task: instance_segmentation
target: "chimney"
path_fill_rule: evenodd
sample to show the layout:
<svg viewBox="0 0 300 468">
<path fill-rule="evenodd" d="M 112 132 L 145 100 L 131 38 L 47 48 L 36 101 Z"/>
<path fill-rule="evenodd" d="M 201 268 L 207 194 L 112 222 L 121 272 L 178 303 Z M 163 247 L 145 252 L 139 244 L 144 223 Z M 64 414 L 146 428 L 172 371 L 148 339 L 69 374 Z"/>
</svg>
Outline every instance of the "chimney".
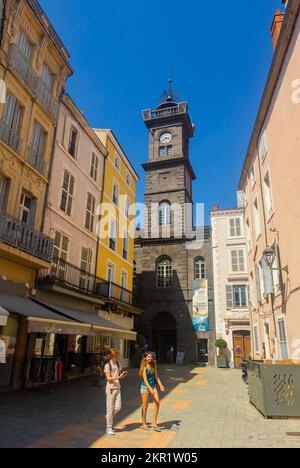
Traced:
<svg viewBox="0 0 300 468">
<path fill-rule="evenodd" d="M 274 51 L 276 49 L 280 35 L 281 30 L 284 19 L 285 13 L 280 11 L 280 9 L 277 9 L 274 16 L 271 28 L 271 33 Z M 286 0 L 282 0 L 282 2 L 285 6 L 286 8 L 288 1 Z"/>
<path fill-rule="evenodd" d="M 213 207 L 213 212 L 218 212 L 220 208 L 218 204 L 215 204 Z"/>
</svg>

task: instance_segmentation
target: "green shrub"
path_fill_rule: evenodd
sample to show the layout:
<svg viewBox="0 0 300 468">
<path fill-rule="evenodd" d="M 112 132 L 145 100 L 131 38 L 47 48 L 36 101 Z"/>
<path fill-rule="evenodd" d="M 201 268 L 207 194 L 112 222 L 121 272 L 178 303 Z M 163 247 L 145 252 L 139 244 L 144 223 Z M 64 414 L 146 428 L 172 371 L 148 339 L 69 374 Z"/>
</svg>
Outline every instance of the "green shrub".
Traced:
<svg viewBox="0 0 300 468">
<path fill-rule="evenodd" d="M 219 340 L 216 340 L 215 344 L 216 348 L 222 349 L 226 349 L 228 346 L 227 342 L 226 341 L 222 339 L 217 339 Z"/>
</svg>

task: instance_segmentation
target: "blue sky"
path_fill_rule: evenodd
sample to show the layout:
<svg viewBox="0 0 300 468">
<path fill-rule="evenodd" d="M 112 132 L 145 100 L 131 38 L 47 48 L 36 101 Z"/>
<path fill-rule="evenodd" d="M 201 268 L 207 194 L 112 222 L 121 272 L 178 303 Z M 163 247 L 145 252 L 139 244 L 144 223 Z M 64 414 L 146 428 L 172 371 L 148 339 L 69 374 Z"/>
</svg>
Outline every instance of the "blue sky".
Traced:
<svg viewBox="0 0 300 468">
<path fill-rule="evenodd" d="M 71 55 L 71 63 L 74 69 L 74 76 L 69 80 L 68 91 L 92 126 L 113 129 L 140 176 L 137 199 L 143 201 L 145 181 L 144 173 L 140 165 L 147 160 L 148 135 L 142 120 L 141 110 L 156 106 L 163 91 L 167 87 L 168 73 L 171 65 L 175 89 L 180 95 L 181 99 L 189 102 L 191 117 L 197 128 L 195 136 L 191 144 L 191 160 L 198 178 L 194 185 L 194 201 L 206 204 L 206 221 L 209 222 L 209 211 L 216 202 L 223 208 L 236 206 L 236 190 L 245 153 L 247 148 L 273 54 L 270 31 L 274 11 L 281 6 L 281 0 L 232 0 L 228 3 L 221 0 L 210 1 L 188 0 L 184 2 L 177 0 L 130 0 L 126 2 L 122 0 L 39 0 Z"/>
</svg>

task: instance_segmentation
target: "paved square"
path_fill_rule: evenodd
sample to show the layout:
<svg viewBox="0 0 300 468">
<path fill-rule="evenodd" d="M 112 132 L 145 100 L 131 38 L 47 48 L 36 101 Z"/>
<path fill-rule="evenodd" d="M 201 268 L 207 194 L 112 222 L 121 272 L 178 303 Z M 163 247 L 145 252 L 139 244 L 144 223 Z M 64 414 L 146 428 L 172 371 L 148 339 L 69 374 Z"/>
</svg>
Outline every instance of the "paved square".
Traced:
<svg viewBox="0 0 300 468">
<path fill-rule="evenodd" d="M 117 421 L 118 433 L 113 437 L 105 436 L 105 390 L 92 386 L 90 378 L 64 384 L 51 394 L 48 390 L 25 392 L 0 396 L 0 447 L 53 447 L 70 448 L 74 447 L 95 448 L 240 448 L 248 447 L 273 448 L 300 448 L 300 437 L 287 435 L 290 433 L 300 433 L 300 420 L 266 420 L 248 402 L 247 388 L 242 381 L 240 371 L 208 368 L 176 367 L 163 366 L 160 370 L 160 374 L 167 391 L 162 397 L 162 404 L 159 421 L 165 430 L 160 434 L 155 432 L 145 433 L 140 426 L 140 407 L 138 370 L 130 370 L 129 377 L 123 386 L 123 409 Z M 152 408 L 150 406 L 148 421 L 151 422 Z"/>
</svg>

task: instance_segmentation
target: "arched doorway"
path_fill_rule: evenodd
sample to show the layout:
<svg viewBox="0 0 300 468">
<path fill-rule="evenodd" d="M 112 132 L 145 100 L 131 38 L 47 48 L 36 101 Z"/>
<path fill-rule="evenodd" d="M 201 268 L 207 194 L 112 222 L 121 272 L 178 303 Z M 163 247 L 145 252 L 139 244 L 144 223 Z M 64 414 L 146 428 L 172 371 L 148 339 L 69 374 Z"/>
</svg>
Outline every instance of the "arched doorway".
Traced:
<svg viewBox="0 0 300 468">
<path fill-rule="evenodd" d="M 152 325 L 152 338 L 151 342 L 152 346 L 152 350 L 156 352 L 158 362 L 163 363 L 171 363 L 171 358 L 170 351 L 172 346 L 174 350 L 173 353 L 173 362 L 175 362 L 177 351 L 177 324 L 175 318 L 171 314 L 166 312 L 163 312 L 156 315 L 153 320 Z"/>
</svg>

